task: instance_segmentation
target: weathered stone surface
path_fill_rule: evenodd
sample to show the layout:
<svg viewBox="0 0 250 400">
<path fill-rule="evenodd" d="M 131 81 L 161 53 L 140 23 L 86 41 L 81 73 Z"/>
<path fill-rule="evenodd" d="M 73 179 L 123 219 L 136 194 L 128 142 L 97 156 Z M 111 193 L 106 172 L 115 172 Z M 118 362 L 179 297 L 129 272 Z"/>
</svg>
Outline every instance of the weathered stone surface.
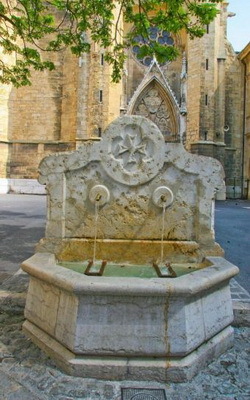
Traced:
<svg viewBox="0 0 250 400">
<path fill-rule="evenodd" d="M 239 301 L 235 300 L 233 304 L 234 312 L 234 326 L 246 326 L 250 327 L 250 302 L 242 302 L 238 300 Z"/>
<path fill-rule="evenodd" d="M 197 372 L 214 358 L 218 356 L 232 346 L 233 342 L 233 329 L 229 327 L 203 344 L 195 351 L 184 357 L 173 357 L 169 356 L 161 357 L 149 357 L 145 356 L 141 357 L 121 355 L 93 355 L 76 354 L 71 352 L 40 329 L 26 320 L 23 326 L 26 334 L 55 361 L 58 366 L 71 375 L 79 376 L 98 379 L 117 380 L 132 380 L 168 382 L 183 382 L 192 378 Z"/>
<path fill-rule="evenodd" d="M 109 260 L 115 262 L 122 263 L 126 262 L 136 264 L 151 264 L 158 259 L 161 251 L 161 240 L 129 240 L 97 239 L 96 244 L 97 258 L 103 260 Z M 45 250 L 53 252 L 59 261 L 69 261 L 88 260 L 93 257 L 93 251 L 94 239 L 71 239 L 55 240 L 48 238 L 44 238 L 39 244 L 36 249 L 37 252 L 44 252 Z M 172 262 L 195 262 L 203 259 L 204 253 L 197 242 L 191 241 L 167 241 L 165 240 L 163 244 L 165 259 Z M 214 255 L 221 256 L 223 252 L 220 246 L 215 244 L 213 248 L 209 251 Z"/>
<path fill-rule="evenodd" d="M 74 153 L 56 155 L 45 158 L 40 167 L 40 183 L 46 183 L 49 194 L 48 215 L 46 238 L 50 239 L 39 248 L 43 251 L 51 251 L 51 239 L 68 239 L 68 243 L 72 243 L 72 238 L 89 239 L 78 244 L 82 252 L 80 259 L 89 257 L 89 241 L 95 237 L 95 205 L 90 197 L 94 187 L 99 186 L 105 187 L 109 194 L 109 200 L 99 207 L 97 236 L 99 240 L 105 241 L 104 248 L 109 249 L 109 254 L 97 254 L 97 257 L 112 260 L 119 254 L 126 255 L 127 251 L 132 248 L 136 240 L 151 241 L 142 253 L 136 250 L 137 263 L 140 263 L 140 254 L 146 255 L 149 250 L 148 258 L 142 262 L 152 262 L 155 258 L 155 253 L 151 254 L 149 248 L 160 247 L 151 240 L 161 240 L 162 208 L 154 202 L 154 192 L 165 186 L 173 195 L 173 201 L 166 211 L 164 231 L 164 238 L 166 250 L 178 241 L 186 241 L 180 246 L 184 248 L 196 242 L 199 250 L 194 257 L 201 259 L 206 255 L 221 255 L 222 251 L 214 243 L 212 203 L 216 190 L 224 191 L 223 171 L 219 162 L 210 158 L 199 157 L 186 152 L 180 143 L 165 143 L 162 135 L 156 125 L 142 117 L 136 116 L 126 116 L 118 119 L 109 126 L 99 143 L 87 143 Z M 79 251 L 75 240 L 72 249 L 66 250 L 64 242 L 61 254 L 57 254 L 60 259 L 75 259 Z M 115 240 L 118 249 L 113 246 Z M 102 252 L 98 245 L 97 252 Z M 125 242 L 133 240 L 133 244 Z M 109 240 L 109 246 L 105 246 Z"/>
</svg>

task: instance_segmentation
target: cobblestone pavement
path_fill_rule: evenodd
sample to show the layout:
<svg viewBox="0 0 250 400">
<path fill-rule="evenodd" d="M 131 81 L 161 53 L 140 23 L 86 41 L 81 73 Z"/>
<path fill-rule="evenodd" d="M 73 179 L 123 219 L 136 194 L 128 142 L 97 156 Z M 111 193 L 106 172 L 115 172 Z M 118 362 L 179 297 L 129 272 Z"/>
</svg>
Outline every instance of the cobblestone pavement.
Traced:
<svg viewBox="0 0 250 400">
<path fill-rule="evenodd" d="M 156 382 L 118 382 L 79 378 L 69 376 L 58 369 L 49 358 L 30 341 L 22 332 L 23 314 L 23 309 L 25 301 L 25 290 L 27 286 L 27 279 L 23 273 L 4 282 L 0 296 L 0 400 L 35 400 L 39 399 L 50 400 L 122 400 L 121 389 L 126 387 L 139 388 L 160 388 L 165 390 L 167 400 L 202 400 L 206 399 L 223 400 L 250 400 L 250 327 L 235 328 L 235 338 L 234 347 L 221 356 L 204 369 L 190 382 L 178 384 L 160 384 Z M 139 397 L 146 400 L 151 397 Z"/>
<path fill-rule="evenodd" d="M 231 279 L 230 283 L 231 295 L 233 300 L 239 301 L 245 303 L 250 303 L 250 293 L 241 286 L 235 279 Z"/>
</svg>

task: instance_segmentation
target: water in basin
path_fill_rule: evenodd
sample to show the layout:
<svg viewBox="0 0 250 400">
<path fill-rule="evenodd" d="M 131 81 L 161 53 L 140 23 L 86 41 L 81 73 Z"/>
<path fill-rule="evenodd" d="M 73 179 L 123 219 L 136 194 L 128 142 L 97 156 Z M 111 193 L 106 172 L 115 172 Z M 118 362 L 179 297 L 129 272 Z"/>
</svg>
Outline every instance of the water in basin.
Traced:
<svg viewBox="0 0 250 400">
<path fill-rule="evenodd" d="M 102 276 L 107 277 L 133 277 L 146 279 L 158 277 L 156 271 L 152 265 L 119 264 L 113 263 L 107 263 Z M 172 263 L 171 266 L 174 271 L 178 277 L 201 269 L 207 267 L 206 263 Z M 79 273 L 84 274 L 88 265 L 88 261 L 82 262 L 60 262 L 59 265 Z"/>
</svg>

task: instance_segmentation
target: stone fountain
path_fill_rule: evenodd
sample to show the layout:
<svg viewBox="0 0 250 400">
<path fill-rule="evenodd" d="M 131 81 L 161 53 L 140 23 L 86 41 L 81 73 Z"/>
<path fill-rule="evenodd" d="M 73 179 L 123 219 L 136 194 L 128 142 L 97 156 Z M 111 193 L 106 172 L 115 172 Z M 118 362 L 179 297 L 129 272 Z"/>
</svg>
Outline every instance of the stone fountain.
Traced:
<svg viewBox="0 0 250 400">
<path fill-rule="evenodd" d="M 217 160 L 187 153 L 181 143 L 166 143 L 160 131 L 154 123 L 140 116 L 124 116 L 111 123 L 99 142 L 86 142 L 78 151 L 48 156 L 40 164 L 40 183 L 46 184 L 48 198 L 46 234 L 37 247 L 37 253 L 23 263 L 22 267 L 30 276 L 25 313 L 24 330 L 38 346 L 47 352 L 55 362 L 69 374 L 100 379 L 131 380 L 151 380 L 180 382 L 191 378 L 203 366 L 223 352 L 232 345 L 233 331 L 230 325 L 233 319 L 229 282 L 239 269 L 223 259 L 223 250 L 215 243 L 213 227 L 214 214 L 213 207 L 215 192 L 223 198 L 224 192 L 223 169 Z"/>
</svg>

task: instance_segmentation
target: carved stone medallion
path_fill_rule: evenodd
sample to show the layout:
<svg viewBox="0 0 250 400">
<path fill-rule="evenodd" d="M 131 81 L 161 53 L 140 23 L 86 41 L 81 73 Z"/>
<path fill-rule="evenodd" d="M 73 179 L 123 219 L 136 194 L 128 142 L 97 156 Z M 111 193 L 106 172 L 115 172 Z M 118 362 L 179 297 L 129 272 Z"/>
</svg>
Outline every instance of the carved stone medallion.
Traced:
<svg viewBox="0 0 250 400">
<path fill-rule="evenodd" d="M 101 163 L 107 174 L 115 180 L 124 184 L 133 186 L 145 183 L 154 178 L 162 167 L 164 163 L 165 144 L 163 136 L 155 124 L 143 117 L 139 116 L 124 116 L 112 123 L 105 132 L 101 145 Z"/>
</svg>

